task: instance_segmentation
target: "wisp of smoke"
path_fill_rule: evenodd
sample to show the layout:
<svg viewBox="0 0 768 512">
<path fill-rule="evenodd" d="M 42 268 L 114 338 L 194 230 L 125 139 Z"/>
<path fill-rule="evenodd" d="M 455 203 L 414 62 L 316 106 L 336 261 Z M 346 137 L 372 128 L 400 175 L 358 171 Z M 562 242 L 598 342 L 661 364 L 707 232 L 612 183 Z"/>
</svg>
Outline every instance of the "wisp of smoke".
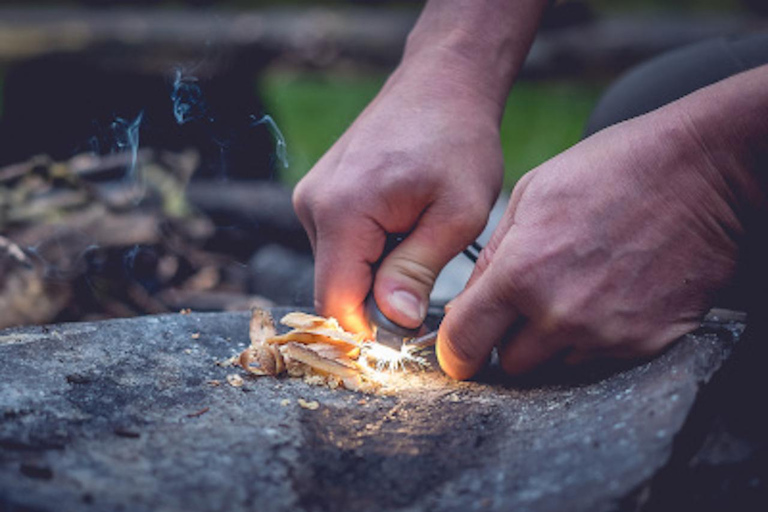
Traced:
<svg viewBox="0 0 768 512">
<path fill-rule="evenodd" d="M 251 117 L 254 121 L 253 126 L 261 125 L 262 124 L 266 125 L 268 130 L 275 140 L 275 153 L 278 160 L 286 169 L 289 166 L 287 152 L 287 146 L 285 138 L 274 120 L 270 115 L 265 114 L 258 121 L 255 116 L 251 115 Z"/>
<path fill-rule="evenodd" d="M 213 118 L 209 117 L 207 113 L 207 107 L 203 97 L 202 89 L 198 86 L 196 77 L 184 76 L 181 70 L 177 68 L 171 96 L 173 107 L 173 114 L 178 124 L 182 125 L 195 120 L 202 119 L 212 122 Z"/>
<path fill-rule="evenodd" d="M 114 136 L 116 146 L 118 150 L 130 152 L 131 158 L 126 178 L 135 182 L 143 189 L 145 185 L 143 178 L 137 167 L 140 130 L 140 126 L 143 119 L 143 110 L 135 119 L 131 121 L 116 117 L 111 126 Z"/>
</svg>

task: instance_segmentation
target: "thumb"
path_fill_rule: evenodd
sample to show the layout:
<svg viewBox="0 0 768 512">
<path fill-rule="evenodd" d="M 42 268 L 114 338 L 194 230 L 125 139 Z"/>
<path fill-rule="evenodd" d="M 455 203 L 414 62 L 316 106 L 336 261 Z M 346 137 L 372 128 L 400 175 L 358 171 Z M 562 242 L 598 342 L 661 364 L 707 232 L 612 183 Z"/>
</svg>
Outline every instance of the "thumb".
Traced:
<svg viewBox="0 0 768 512">
<path fill-rule="evenodd" d="M 471 287 L 482 275 L 490 265 L 498 248 L 507 235 L 509 231 L 515 223 L 515 218 L 517 207 L 526 190 L 533 176 L 535 171 L 530 171 L 519 179 L 512 192 L 506 209 L 501 219 L 492 234 L 488 242 L 481 252 L 471 275 L 467 283 L 465 288 Z"/>
<path fill-rule="evenodd" d="M 444 266 L 476 237 L 482 229 L 484 222 L 470 222 L 466 219 L 447 220 L 427 211 L 416 227 L 383 261 L 375 276 L 374 295 L 378 306 L 387 318 L 406 328 L 415 328 L 421 325 L 427 313 L 430 294 L 438 275 Z"/>
</svg>

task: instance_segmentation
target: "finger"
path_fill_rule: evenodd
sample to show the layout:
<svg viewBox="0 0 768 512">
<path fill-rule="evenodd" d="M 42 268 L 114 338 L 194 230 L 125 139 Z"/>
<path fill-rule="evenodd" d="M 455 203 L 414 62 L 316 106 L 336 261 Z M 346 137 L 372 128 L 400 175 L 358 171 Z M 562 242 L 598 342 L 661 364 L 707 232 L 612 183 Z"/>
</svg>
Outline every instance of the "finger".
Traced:
<svg viewBox="0 0 768 512">
<path fill-rule="evenodd" d="M 483 274 L 490 264 L 500 244 L 514 224 L 516 210 L 519 202 L 532 176 L 532 171 L 522 177 L 517 183 L 513 190 L 505 212 L 486 245 L 481 252 L 466 286 L 469 287 Z"/>
<path fill-rule="evenodd" d="M 573 351 L 569 352 L 563 361 L 566 365 L 580 365 L 605 357 L 605 354 L 596 350 L 584 350 L 574 349 Z"/>
<path fill-rule="evenodd" d="M 385 316 L 403 327 L 415 328 L 421 325 L 426 315 L 431 291 L 442 268 L 477 236 L 487 218 L 481 219 L 468 219 L 464 216 L 453 215 L 449 219 L 432 209 L 428 209 L 422 216 L 415 228 L 383 261 L 375 276 L 374 293 L 378 305 Z"/>
<path fill-rule="evenodd" d="M 373 282 L 372 265 L 379 257 L 385 242 L 385 234 L 377 224 L 357 215 L 353 220 L 340 220 L 333 225 L 325 224 L 325 228 L 318 231 L 315 260 L 315 309 L 319 314 L 336 317 L 345 328 L 354 332 L 368 332 L 369 328 L 364 318 L 363 304 Z"/>
<path fill-rule="evenodd" d="M 508 343 L 502 347 L 499 353 L 500 362 L 504 371 L 510 375 L 516 376 L 528 373 L 554 357 L 564 348 L 552 338 L 544 335 L 534 323 L 527 323 Z"/>
<path fill-rule="evenodd" d="M 503 275 L 499 265 L 491 264 L 488 268 L 472 287 L 467 289 L 451 303 L 451 307 L 443 321 L 438 335 L 437 350 L 438 361 L 445 372 L 454 378 L 461 380 L 470 378 L 480 370 L 496 343 L 502 339 L 510 328 L 519 317 L 519 313 L 511 299 L 513 293 L 512 284 L 508 277 Z"/>
<path fill-rule="evenodd" d="M 306 194 L 305 190 L 307 186 L 306 184 L 307 176 L 294 188 L 292 195 L 292 202 L 293 208 L 309 239 L 313 253 L 316 254 L 316 243 L 317 235 L 314 218 L 312 214 L 312 210 L 309 206 L 309 202 L 306 198 Z"/>
</svg>

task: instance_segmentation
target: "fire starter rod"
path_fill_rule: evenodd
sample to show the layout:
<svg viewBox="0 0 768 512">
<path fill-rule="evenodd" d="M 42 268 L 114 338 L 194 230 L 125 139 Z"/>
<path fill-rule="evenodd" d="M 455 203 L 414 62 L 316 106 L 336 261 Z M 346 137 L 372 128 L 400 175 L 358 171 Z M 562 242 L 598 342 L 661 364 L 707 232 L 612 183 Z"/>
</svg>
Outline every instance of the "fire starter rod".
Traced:
<svg viewBox="0 0 768 512">
<path fill-rule="evenodd" d="M 420 337 L 414 337 L 419 329 L 408 329 L 394 323 L 381 312 L 376 303 L 372 292 L 366 300 L 365 306 L 367 319 L 375 328 L 377 342 L 398 350 L 404 345 L 413 347 L 417 350 L 433 346 L 437 338 L 437 330 Z M 475 264 L 483 248 L 476 240 L 461 252 Z M 391 244 L 390 250 L 400 241 Z"/>
</svg>

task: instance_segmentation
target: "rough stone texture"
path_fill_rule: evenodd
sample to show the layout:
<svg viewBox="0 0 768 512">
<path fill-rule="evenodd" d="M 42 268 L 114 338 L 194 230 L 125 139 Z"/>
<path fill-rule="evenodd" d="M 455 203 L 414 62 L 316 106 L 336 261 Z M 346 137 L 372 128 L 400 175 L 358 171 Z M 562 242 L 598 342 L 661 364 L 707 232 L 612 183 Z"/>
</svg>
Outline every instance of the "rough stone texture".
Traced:
<svg viewBox="0 0 768 512">
<path fill-rule="evenodd" d="M 594 511 L 637 508 L 648 498 L 637 494 L 670 458 L 676 438 L 700 391 L 727 358 L 744 327 L 742 323 L 710 320 L 658 359 L 607 376 L 587 371 L 557 382 L 544 380 L 500 384 L 492 368 L 482 382 L 454 383 L 435 370 L 403 377 L 408 389 L 394 396 L 378 397 L 312 387 L 294 379 L 247 379 L 242 389 L 226 385 L 225 375 L 238 371 L 213 364 L 239 351 L 246 343 L 248 315 L 236 313 L 176 315 L 8 330 L 0 333 L 0 510 L 72 511 L 77 510 L 261 510 L 284 511 L 365 510 L 548 510 Z M 318 410 L 301 409 L 296 398 L 319 401 Z M 224 382 L 219 387 L 208 384 L 212 378 Z"/>
<path fill-rule="evenodd" d="M 250 260 L 248 265 L 249 275 L 249 291 L 256 295 L 268 298 L 277 304 L 311 307 L 313 303 L 314 287 L 314 262 L 312 256 L 277 244 L 269 244 L 258 250 Z"/>
</svg>

